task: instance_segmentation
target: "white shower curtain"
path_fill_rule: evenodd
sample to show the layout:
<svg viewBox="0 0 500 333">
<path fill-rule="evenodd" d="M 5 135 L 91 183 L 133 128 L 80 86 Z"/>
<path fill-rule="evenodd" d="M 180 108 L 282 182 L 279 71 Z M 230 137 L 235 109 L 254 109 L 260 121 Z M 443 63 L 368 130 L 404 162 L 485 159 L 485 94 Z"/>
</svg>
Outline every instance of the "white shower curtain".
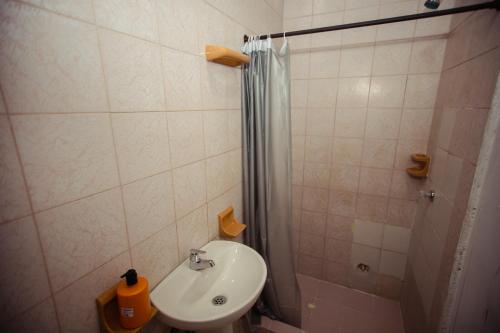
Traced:
<svg viewBox="0 0 500 333">
<path fill-rule="evenodd" d="M 278 52 L 269 37 L 267 40 L 252 40 L 243 46 L 242 51 L 251 57 L 250 63 L 242 67 L 243 152 L 244 190 L 244 210 L 245 222 L 248 226 L 245 241 L 262 255 L 268 267 L 268 278 L 260 300 L 257 305 L 260 312 L 300 328 L 301 320 L 301 309 L 300 294 L 295 274 L 292 245 L 291 226 L 292 215 L 291 210 L 291 132 L 290 105 L 289 50 L 286 39 Z"/>
</svg>

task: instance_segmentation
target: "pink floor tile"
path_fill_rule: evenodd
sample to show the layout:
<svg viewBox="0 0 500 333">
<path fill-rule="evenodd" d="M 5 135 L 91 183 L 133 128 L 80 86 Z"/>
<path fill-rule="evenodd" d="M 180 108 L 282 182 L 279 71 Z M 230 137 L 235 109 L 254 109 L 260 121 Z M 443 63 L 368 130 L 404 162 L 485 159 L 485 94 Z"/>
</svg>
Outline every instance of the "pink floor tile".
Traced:
<svg viewBox="0 0 500 333">
<path fill-rule="evenodd" d="M 319 299 L 323 299 L 338 302 L 336 303 L 342 304 L 345 299 L 350 292 L 350 289 L 328 282 L 323 281 L 319 283 L 318 297 Z"/>
<path fill-rule="evenodd" d="M 342 304 L 346 306 L 363 312 L 370 313 L 374 311 L 374 296 L 370 294 L 355 290 L 350 289 L 343 301 Z"/>
<path fill-rule="evenodd" d="M 278 321 L 275 321 L 271 320 L 271 324 L 267 328 L 269 329 L 275 333 L 301 333 L 305 332 L 301 329 Z"/>
<path fill-rule="evenodd" d="M 301 275 L 298 277 L 302 295 L 303 310 L 302 317 L 302 326 L 305 333 L 405 333 L 401 315 L 400 306 L 398 302 L 341 286 Z M 278 333 L 290 331 L 275 331 Z M 312 304 L 312 308 L 307 305 Z"/>
<path fill-rule="evenodd" d="M 342 306 L 334 301 L 318 299 L 315 304 L 317 306 L 313 309 L 311 309 L 310 318 L 310 323 L 321 323 L 321 324 L 333 327 L 340 327 L 341 321 L 341 312 Z"/>
</svg>

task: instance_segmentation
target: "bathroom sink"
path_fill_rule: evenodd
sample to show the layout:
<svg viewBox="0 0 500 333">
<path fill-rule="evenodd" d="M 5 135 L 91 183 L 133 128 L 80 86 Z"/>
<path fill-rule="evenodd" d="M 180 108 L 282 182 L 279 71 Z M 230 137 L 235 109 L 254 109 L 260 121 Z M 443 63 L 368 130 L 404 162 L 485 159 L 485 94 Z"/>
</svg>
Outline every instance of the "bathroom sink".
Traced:
<svg viewBox="0 0 500 333">
<path fill-rule="evenodd" d="M 179 329 L 196 331 L 231 332 L 231 324 L 247 312 L 253 305 L 262 291 L 267 275 L 266 265 L 262 257 L 254 250 L 246 245 L 229 241 L 211 241 L 201 249 L 207 252 L 201 256 L 205 259 L 212 259 L 216 266 L 197 271 L 190 269 L 188 259 L 167 276 L 151 293 L 151 301 L 158 310 L 159 319 L 168 325 Z"/>
</svg>

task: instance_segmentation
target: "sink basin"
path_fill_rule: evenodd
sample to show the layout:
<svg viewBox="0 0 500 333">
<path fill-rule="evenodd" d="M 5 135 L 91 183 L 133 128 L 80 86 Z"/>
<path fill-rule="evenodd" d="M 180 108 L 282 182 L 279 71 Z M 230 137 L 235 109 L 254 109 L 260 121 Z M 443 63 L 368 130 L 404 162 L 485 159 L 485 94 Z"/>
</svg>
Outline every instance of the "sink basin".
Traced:
<svg viewBox="0 0 500 333">
<path fill-rule="evenodd" d="M 262 291 L 267 275 L 267 269 L 263 258 L 254 250 L 246 245 L 229 241 L 211 241 L 201 249 L 207 252 L 201 256 L 205 259 L 212 259 L 216 266 L 199 271 L 195 271 L 189 268 L 189 258 L 166 277 L 151 293 L 151 301 L 158 310 L 159 319 L 168 325 L 182 330 L 229 332 L 231 324 L 245 314 L 253 305 Z"/>
</svg>

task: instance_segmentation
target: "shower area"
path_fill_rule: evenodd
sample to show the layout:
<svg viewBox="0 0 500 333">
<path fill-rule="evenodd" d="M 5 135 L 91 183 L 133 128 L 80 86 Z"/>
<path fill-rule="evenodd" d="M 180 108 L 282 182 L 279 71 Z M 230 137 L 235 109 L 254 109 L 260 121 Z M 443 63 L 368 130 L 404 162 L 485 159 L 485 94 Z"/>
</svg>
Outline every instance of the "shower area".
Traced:
<svg viewBox="0 0 500 333">
<path fill-rule="evenodd" d="M 400 332 L 415 333 L 451 331 L 449 305 L 454 273 L 461 230 L 468 211 L 468 204 L 500 63 L 500 18 L 497 10 L 490 9 L 368 26 L 355 26 L 359 22 L 425 13 L 481 3 L 477 1 L 306 1 L 284 0 L 283 31 L 310 30 L 311 34 L 283 34 L 290 46 L 292 162 L 292 227 L 294 260 L 302 293 L 302 328 L 307 332 Z M 422 178 L 411 177 L 406 170 L 417 165 L 410 156 L 417 153 L 430 156 L 429 176 Z M 337 32 L 317 28 L 354 24 Z M 279 329 L 278 324 L 266 320 L 265 327 Z"/>
</svg>

